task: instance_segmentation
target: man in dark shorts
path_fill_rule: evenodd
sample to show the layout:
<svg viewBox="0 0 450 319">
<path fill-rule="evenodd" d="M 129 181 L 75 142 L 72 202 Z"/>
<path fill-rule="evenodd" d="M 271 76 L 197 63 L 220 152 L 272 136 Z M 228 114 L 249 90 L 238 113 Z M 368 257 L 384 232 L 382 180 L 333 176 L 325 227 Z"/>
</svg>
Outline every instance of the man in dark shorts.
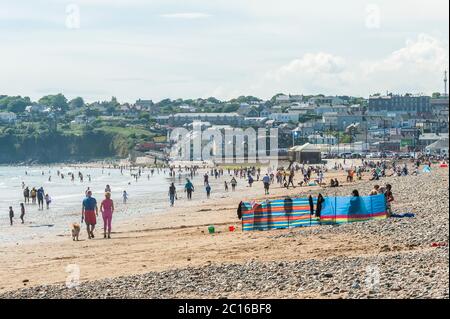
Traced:
<svg viewBox="0 0 450 319">
<path fill-rule="evenodd" d="M 44 190 L 41 186 L 37 191 L 38 207 L 39 210 L 43 210 L 44 200 Z"/>
<path fill-rule="evenodd" d="M 28 186 L 24 189 L 23 193 L 24 197 L 24 201 L 25 203 L 29 203 L 30 199 L 30 191 Z"/>
<path fill-rule="evenodd" d="M 82 217 L 81 222 L 85 221 L 87 229 L 88 237 L 89 239 L 94 238 L 94 234 L 93 233 L 96 223 L 96 216 L 98 216 L 98 208 L 96 199 L 92 197 L 92 191 L 89 190 L 86 195 L 86 198 L 83 200 L 82 205 Z"/>
<path fill-rule="evenodd" d="M 263 178 L 262 180 L 264 185 L 265 195 L 268 195 L 269 194 L 270 182 L 270 178 L 267 173 Z"/>
<path fill-rule="evenodd" d="M 194 190 L 194 186 L 190 180 L 188 179 L 186 179 L 187 181 L 185 185 L 185 190 L 187 193 L 187 199 L 190 200 L 192 199 L 192 193 Z"/>
</svg>

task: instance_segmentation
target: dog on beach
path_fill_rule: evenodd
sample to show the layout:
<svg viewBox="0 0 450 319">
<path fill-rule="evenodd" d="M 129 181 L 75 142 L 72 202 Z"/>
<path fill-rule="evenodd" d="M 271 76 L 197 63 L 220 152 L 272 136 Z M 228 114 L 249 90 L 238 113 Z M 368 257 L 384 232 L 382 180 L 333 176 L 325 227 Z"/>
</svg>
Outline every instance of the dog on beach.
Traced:
<svg viewBox="0 0 450 319">
<path fill-rule="evenodd" d="M 79 239 L 80 229 L 81 229 L 79 224 L 77 223 L 73 223 L 71 226 L 71 230 L 73 241 L 78 241 Z"/>
</svg>

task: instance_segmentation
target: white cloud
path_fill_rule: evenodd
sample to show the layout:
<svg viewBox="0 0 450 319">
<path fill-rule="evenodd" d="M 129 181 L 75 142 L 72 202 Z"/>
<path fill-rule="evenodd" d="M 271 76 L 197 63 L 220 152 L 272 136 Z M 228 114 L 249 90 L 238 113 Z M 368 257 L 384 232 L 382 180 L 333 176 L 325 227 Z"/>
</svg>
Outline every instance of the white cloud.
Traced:
<svg viewBox="0 0 450 319">
<path fill-rule="evenodd" d="M 298 58 L 267 73 L 263 79 L 252 88 L 260 92 L 267 92 L 271 87 L 273 92 L 281 91 L 303 93 L 346 94 L 352 94 L 364 96 L 377 92 L 392 91 L 396 93 L 423 93 L 430 94 L 441 89 L 441 80 L 444 70 L 449 68 L 449 50 L 448 45 L 438 38 L 425 34 L 420 34 L 414 39 L 408 39 L 403 47 L 392 52 L 386 56 L 379 59 L 367 60 L 350 60 L 326 52 L 314 53 L 307 53 Z"/>
<path fill-rule="evenodd" d="M 186 12 L 182 13 L 177 13 L 165 14 L 159 15 L 164 18 L 179 19 L 200 19 L 209 18 L 211 15 L 205 13 L 197 12 Z"/>
<path fill-rule="evenodd" d="M 406 46 L 393 52 L 386 58 L 380 61 L 366 62 L 362 64 L 366 74 L 382 72 L 400 71 L 404 72 L 433 71 L 442 70 L 448 66 L 449 55 L 448 47 L 443 42 L 436 38 L 426 34 L 421 34 L 415 39 L 408 39 L 406 42 Z"/>
<path fill-rule="evenodd" d="M 295 59 L 288 64 L 283 66 L 276 70 L 274 74 L 274 78 L 279 81 L 284 77 L 294 74 L 307 74 L 315 76 L 318 76 L 326 74 L 338 74 L 345 70 L 346 64 L 345 60 L 341 57 L 332 55 L 332 54 L 320 52 L 321 53 L 308 53 L 298 59 Z"/>
</svg>

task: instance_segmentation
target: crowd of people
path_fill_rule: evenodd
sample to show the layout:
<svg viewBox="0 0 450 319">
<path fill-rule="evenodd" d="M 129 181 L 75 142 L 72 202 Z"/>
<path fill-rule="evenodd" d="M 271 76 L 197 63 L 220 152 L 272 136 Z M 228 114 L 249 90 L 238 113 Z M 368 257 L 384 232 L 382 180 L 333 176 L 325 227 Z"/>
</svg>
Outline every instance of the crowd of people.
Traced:
<svg viewBox="0 0 450 319">
<path fill-rule="evenodd" d="M 218 167 L 209 168 L 203 167 L 203 182 L 206 198 L 210 199 L 212 192 L 211 178 L 217 181 L 223 180 L 224 191 L 228 193 L 230 185 L 233 193 L 236 189 L 239 181 L 248 187 L 253 187 L 255 182 L 261 182 L 265 195 L 269 195 L 271 186 L 276 183 L 281 188 L 291 188 L 311 186 L 329 187 L 333 188 L 343 186 L 337 177 L 330 174 L 329 183 L 325 182 L 327 173 L 346 171 L 346 183 L 350 184 L 361 179 L 367 174 L 369 180 L 378 180 L 390 176 L 406 176 L 410 174 L 418 175 L 420 166 L 425 165 L 431 167 L 432 163 L 427 159 L 419 159 L 409 164 L 386 160 L 372 161 L 361 160 L 360 165 L 345 166 L 336 162 L 332 168 L 325 165 L 315 165 L 291 163 L 288 168 L 281 167 L 264 171 L 259 167 L 222 168 Z M 110 185 L 106 185 L 104 192 L 104 198 L 98 207 L 97 201 L 92 195 L 92 190 L 88 187 L 85 193 L 85 197 L 82 202 L 81 222 L 86 224 L 88 238 L 94 238 L 94 231 L 98 215 L 100 210 L 103 220 L 104 238 L 111 238 L 112 218 L 114 210 L 114 203 L 111 197 L 112 191 Z M 178 165 L 147 168 L 147 180 L 156 173 L 154 172 L 167 174 L 170 180 L 168 194 L 169 204 L 172 208 L 179 198 L 175 184 L 175 180 L 178 176 L 179 183 L 185 177 L 184 191 L 188 200 L 192 200 L 195 189 L 193 179 L 199 175 L 202 168 L 198 165 L 182 167 Z M 43 210 L 45 205 L 48 210 L 52 201 L 48 193 L 44 191 L 43 187 L 36 188 L 27 186 L 22 182 L 24 202 L 20 204 L 20 219 L 23 224 L 26 205 L 38 205 L 38 210 Z M 391 204 L 394 200 L 392 186 L 387 184 L 382 188 L 378 183 L 368 195 L 385 195 L 388 213 L 391 213 Z M 130 166 L 114 166 L 123 175 L 126 170 L 130 169 L 130 176 L 137 181 L 144 175 L 145 169 L 141 167 L 136 170 Z M 79 171 L 78 174 L 68 173 L 72 181 L 77 177 L 82 182 L 86 177 Z M 122 203 L 127 204 L 129 197 L 128 191 L 122 190 Z M 14 207 L 9 207 L 10 224 L 13 225 L 14 217 Z M 352 197 L 359 197 L 359 191 L 355 189 L 352 193 Z M 57 176 L 64 180 L 63 172 L 57 171 Z M 87 179 L 91 182 L 91 174 L 86 174 Z M 322 202 L 319 200 L 319 208 Z M 334 174 L 339 176 L 343 174 Z"/>
</svg>

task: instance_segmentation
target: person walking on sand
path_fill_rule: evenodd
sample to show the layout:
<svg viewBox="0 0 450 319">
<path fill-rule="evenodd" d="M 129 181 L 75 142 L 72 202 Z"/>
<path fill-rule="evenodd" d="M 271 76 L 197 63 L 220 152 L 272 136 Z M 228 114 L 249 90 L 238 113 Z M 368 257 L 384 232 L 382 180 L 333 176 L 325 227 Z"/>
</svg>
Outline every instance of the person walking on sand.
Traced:
<svg viewBox="0 0 450 319">
<path fill-rule="evenodd" d="M 228 187 L 228 182 L 226 181 L 224 181 L 224 187 L 226 192 L 228 192 L 229 188 Z"/>
<path fill-rule="evenodd" d="M 9 213 L 10 225 L 12 226 L 13 224 L 14 212 L 12 207 L 10 205 L 9 209 Z"/>
<path fill-rule="evenodd" d="M 105 194 L 105 199 L 101 202 L 100 211 L 101 211 L 104 224 L 104 238 L 106 238 L 110 239 L 112 219 L 112 217 L 114 210 L 114 204 L 112 199 L 111 198 L 111 193 L 107 192 Z"/>
<path fill-rule="evenodd" d="M 208 182 L 205 188 L 208 200 L 210 198 L 211 188 L 210 184 Z"/>
<path fill-rule="evenodd" d="M 192 198 L 192 192 L 194 192 L 194 186 L 190 180 L 188 179 L 186 179 L 187 183 L 186 181 L 185 187 L 185 191 L 187 194 L 188 201 L 189 200 L 193 199 Z"/>
<path fill-rule="evenodd" d="M 92 192 L 90 189 L 87 193 L 86 198 L 83 200 L 82 205 L 82 216 L 81 223 L 85 222 L 86 224 L 88 236 L 89 239 L 94 238 L 94 236 L 93 232 L 95 228 L 96 222 L 96 216 L 98 216 L 98 208 L 96 199 L 92 197 Z"/>
<path fill-rule="evenodd" d="M 267 174 L 263 177 L 262 181 L 264 185 L 265 195 L 268 195 L 269 194 L 270 182 L 270 178 L 268 174 Z"/>
<path fill-rule="evenodd" d="M 32 204 L 36 204 L 36 196 L 37 192 L 34 186 L 31 191 L 31 194 Z"/>
<path fill-rule="evenodd" d="M 289 189 L 289 187 L 291 184 L 293 188 L 295 188 L 294 181 L 294 171 L 293 168 L 290 172 L 287 185 L 287 189 Z"/>
<path fill-rule="evenodd" d="M 174 206 L 174 202 L 177 196 L 176 193 L 176 188 L 174 184 L 175 183 L 171 183 L 170 188 L 169 186 L 169 191 L 168 195 L 169 195 L 170 206 L 172 207 Z"/>
<path fill-rule="evenodd" d="M 51 202 L 52 201 L 50 196 L 48 195 L 50 194 L 47 194 L 45 195 L 46 209 L 49 209 L 49 206 Z"/>
<path fill-rule="evenodd" d="M 25 203 L 29 203 L 30 199 L 30 191 L 28 186 L 26 187 L 25 188 L 23 192 L 24 200 Z"/>
<path fill-rule="evenodd" d="M 253 177 L 250 175 L 248 175 L 248 181 L 249 187 L 252 187 L 252 185 L 254 181 Z"/>
<path fill-rule="evenodd" d="M 123 197 L 123 204 L 126 204 L 128 199 L 128 194 L 125 189 L 123 192 L 122 199 Z"/>
<path fill-rule="evenodd" d="M 20 218 L 22 223 L 23 225 L 24 223 L 25 208 L 24 203 L 22 203 L 20 204 L 21 210 Z"/>
<path fill-rule="evenodd" d="M 39 210 L 43 210 L 44 204 L 44 191 L 43 187 L 40 187 L 37 191 L 38 207 Z"/>
<path fill-rule="evenodd" d="M 384 194 L 385 196 L 386 203 L 388 215 L 389 218 L 392 214 L 392 209 L 391 204 L 394 200 L 394 197 L 392 191 L 392 187 L 390 184 L 386 184 L 385 187 L 386 190 Z"/>
</svg>

